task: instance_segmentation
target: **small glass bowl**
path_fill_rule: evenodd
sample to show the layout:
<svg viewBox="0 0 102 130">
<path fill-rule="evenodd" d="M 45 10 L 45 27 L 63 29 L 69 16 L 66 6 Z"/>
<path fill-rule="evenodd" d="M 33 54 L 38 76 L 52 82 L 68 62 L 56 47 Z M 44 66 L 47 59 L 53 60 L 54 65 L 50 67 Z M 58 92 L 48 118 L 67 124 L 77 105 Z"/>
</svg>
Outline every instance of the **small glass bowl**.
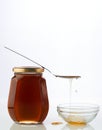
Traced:
<svg viewBox="0 0 102 130">
<path fill-rule="evenodd" d="M 61 104 L 57 106 L 57 111 L 60 116 L 68 123 L 74 125 L 85 125 L 90 122 L 95 118 L 99 111 L 99 106 L 94 104 L 84 104 L 80 103 L 82 104 Z"/>
</svg>

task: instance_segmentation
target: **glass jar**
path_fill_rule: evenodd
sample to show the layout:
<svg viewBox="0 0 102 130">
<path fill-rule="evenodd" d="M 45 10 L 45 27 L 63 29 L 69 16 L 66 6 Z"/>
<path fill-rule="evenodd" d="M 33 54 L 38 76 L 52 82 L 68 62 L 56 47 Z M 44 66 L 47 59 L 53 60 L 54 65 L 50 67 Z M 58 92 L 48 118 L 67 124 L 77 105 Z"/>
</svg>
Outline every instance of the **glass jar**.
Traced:
<svg viewBox="0 0 102 130">
<path fill-rule="evenodd" d="M 14 74 L 13 78 L 12 76 L 11 82 L 9 94 L 8 101 L 8 111 L 10 116 L 15 122 L 23 124 L 35 124 L 42 123 L 43 121 L 46 117 L 48 112 L 49 106 L 48 96 L 47 93 L 46 81 L 42 76 L 42 72 L 43 74 L 44 70 L 43 68 L 33 67 L 15 67 L 13 68 Z"/>
</svg>

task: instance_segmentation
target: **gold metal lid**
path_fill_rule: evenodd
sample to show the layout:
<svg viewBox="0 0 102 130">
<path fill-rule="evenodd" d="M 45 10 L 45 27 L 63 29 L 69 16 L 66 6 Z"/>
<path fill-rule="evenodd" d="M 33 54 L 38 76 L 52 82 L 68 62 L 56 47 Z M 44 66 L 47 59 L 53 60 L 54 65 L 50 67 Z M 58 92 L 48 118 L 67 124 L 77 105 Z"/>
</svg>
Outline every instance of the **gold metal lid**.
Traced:
<svg viewBox="0 0 102 130">
<path fill-rule="evenodd" d="M 14 67 L 13 70 L 14 73 L 40 73 L 44 72 L 44 68 L 31 66 L 23 66 L 25 67 L 21 66 L 23 67 Z"/>
</svg>

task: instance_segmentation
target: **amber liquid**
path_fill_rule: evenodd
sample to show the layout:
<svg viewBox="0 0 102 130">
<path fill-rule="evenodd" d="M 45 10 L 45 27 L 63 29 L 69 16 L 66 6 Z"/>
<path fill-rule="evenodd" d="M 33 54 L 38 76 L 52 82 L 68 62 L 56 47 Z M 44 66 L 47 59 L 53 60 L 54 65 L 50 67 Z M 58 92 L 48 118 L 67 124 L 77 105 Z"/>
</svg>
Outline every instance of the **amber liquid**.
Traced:
<svg viewBox="0 0 102 130">
<path fill-rule="evenodd" d="M 67 122 L 72 125 L 77 125 L 81 126 L 82 125 L 86 125 L 86 122 L 74 122 L 70 121 L 72 122 Z"/>
<path fill-rule="evenodd" d="M 9 114 L 14 121 L 20 123 L 30 124 L 35 123 L 42 123 L 42 122 L 46 117 L 48 112 L 49 106 L 47 92 L 46 83 L 45 79 L 40 76 L 42 75 L 38 75 L 28 74 L 30 75 L 17 74 L 12 78 L 11 83 L 9 96 L 8 103 L 8 108 Z"/>
</svg>

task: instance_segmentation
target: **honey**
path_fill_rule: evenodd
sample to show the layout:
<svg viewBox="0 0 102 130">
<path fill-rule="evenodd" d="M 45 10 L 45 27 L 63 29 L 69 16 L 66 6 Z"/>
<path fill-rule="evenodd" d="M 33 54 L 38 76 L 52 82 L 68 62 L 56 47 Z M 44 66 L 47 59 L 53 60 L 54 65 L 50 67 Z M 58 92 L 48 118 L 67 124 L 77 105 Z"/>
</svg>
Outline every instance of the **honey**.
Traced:
<svg viewBox="0 0 102 130">
<path fill-rule="evenodd" d="M 86 122 L 84 117 L 79 115 L 69 115 L 68 118 L 64 119 L 70 124 L 75 125 L 86 125 Z M 72 113 L 75 114 L 79 114 L 77 113 Z"/>
<path fill-rule="evenodd" d="M 14 75 L 12 79 L 11 80 L 10 90 L 8 100 L 8 111 L 10 116 L 15 122 L 23 124 L 35 124 L 42 123 L 46 117 L 48 112 L 49 106 L 49 104 L 47 92 L 46 81 L 42 76 L 42 72 L 45 71 L 41 68 L 29 67 L 18 67 L 13 69 L 14 73 Z"/>
<path fill-rule="evenodd" d="M 58 125 L 62 124 L 62 122 L 58 122 L 57 121 L 50 123 L 53 125 Z"/>
<path fill-rule="evenodd" d="M 69 124 L 74 125 L 80 125 L 78 126 L 82 125 L 86 125 L 86 122 L 75 122 L 72 121 L 68 122 Z"/>
</svg>

